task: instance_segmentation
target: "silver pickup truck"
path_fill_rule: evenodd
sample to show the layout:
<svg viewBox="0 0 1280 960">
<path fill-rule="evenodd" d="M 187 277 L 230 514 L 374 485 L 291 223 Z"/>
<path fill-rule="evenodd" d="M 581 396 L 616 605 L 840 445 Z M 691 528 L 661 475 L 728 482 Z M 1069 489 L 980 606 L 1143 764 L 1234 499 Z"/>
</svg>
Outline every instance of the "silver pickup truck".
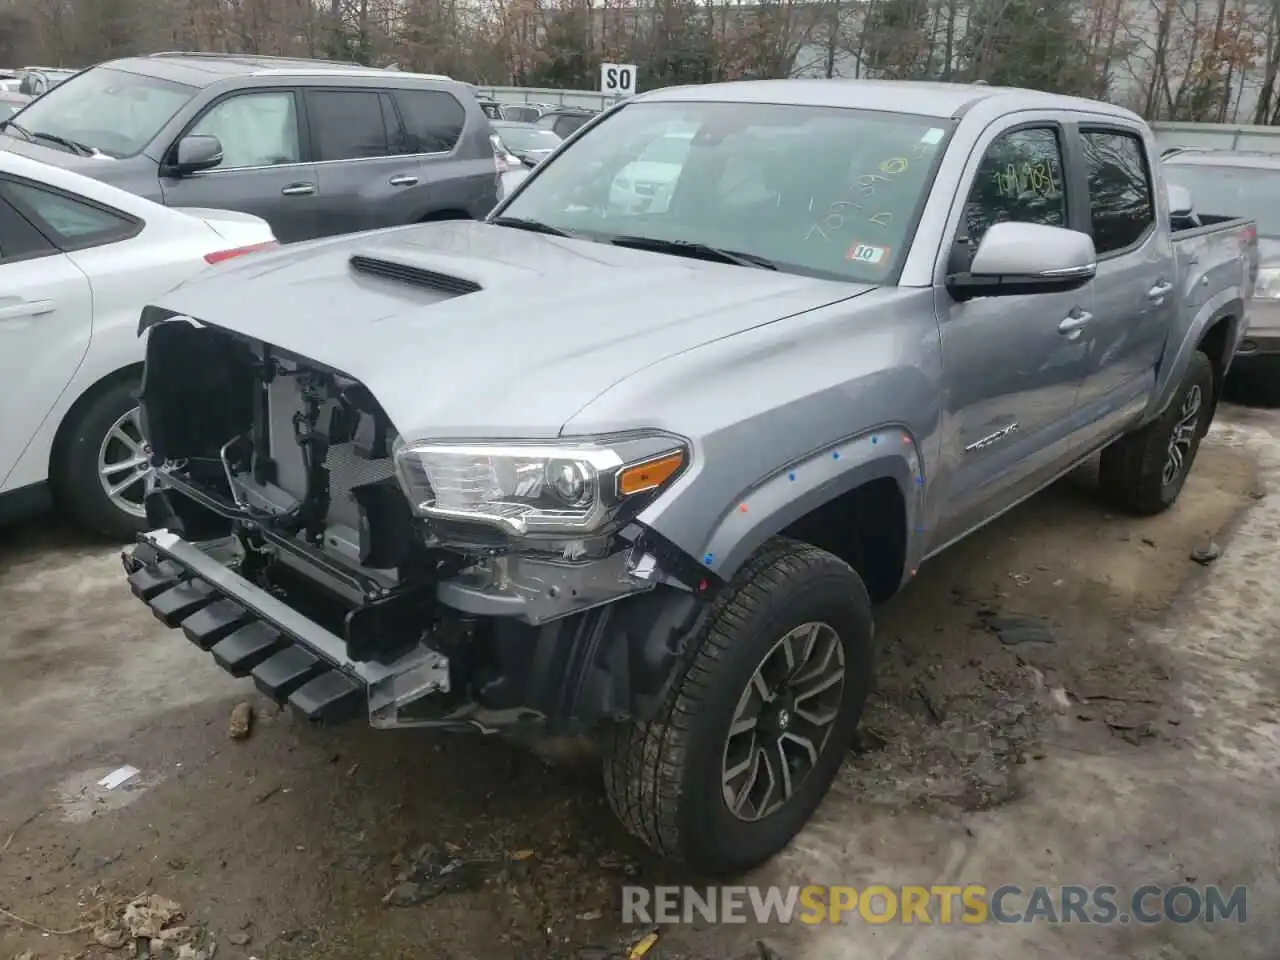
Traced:
<svg viewBox="0 0 1280 960">
<path fill-rule="evenodd" d="M 141 407 L 155 471 L 146 510 L 154 528 L 122 557 L 133 593 L 226 669 L 317 722 L 366 715 L 373 726 L 599 736 L 609 801 L 626 826 L 656 849 L 718 874 L 739 871 L 776 854 L 804 825 L 827 791 L 853 736 L 873 677 L 873 605 L 905 587 L 925 561 L 1099 451 L 1104 492 L 1133 511 L 1158 512 L 1175 502 L 1213 415 L 1257 269 L 1253 225 L 1209 216 L 1176 237 L 1151 131 L 1135 114 L 1102 103 L 984 86 L 790 80 L 675 88 L 634 97 L 575 134 L 483 223 L 441 223 L 323 240 L 244 258 L 144 309 L 140 327 L 149 336 Z M 680 135 L 688 146 L 654 182 L 616 183 L 658 138 Z"/>
</svg>

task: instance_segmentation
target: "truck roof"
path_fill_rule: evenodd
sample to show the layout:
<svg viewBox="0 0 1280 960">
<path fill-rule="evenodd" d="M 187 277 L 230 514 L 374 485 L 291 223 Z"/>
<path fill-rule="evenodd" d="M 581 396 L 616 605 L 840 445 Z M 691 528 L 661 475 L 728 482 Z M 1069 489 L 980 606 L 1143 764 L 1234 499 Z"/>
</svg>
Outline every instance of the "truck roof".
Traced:
<svg viewBox="0 0 1280 960">
<path fill-rule="evenodd" d="M 843 107 L 906 113 L 942 118 L 958 118 L 979 102 L 998 100 L 1006 112 L 1036 109 L 1074 109 L 1141 121 L 1137 115 L 1128 110 L 1098 101 L 1019 88 L 940 82 L 833 79 L 784 79 L 777 80 L 741 81 L 665 88 L 638 95 L 631 99 L 653 101 L 721 101 Z"/>
</svg>

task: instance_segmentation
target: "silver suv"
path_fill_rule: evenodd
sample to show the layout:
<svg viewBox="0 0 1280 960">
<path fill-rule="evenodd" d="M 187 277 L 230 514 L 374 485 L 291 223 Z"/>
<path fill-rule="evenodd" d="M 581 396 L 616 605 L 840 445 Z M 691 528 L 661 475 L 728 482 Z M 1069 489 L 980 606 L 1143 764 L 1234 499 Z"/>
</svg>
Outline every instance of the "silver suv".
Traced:
<svg viewBox="0 0 1280 960">
<path fill-rule="evenodd" d="M 169 206 L 230 208 L 266 218 L 282 242 L 425 221 L 482 218 L 497 203 L 499 170 L 487 120 L 467 85 L 445 78 L 324 61 L 181 52 L 122 59 L 95 66 L 62 83 L 1 124 L 6 148 L 94 177 Z"/>
</svg>

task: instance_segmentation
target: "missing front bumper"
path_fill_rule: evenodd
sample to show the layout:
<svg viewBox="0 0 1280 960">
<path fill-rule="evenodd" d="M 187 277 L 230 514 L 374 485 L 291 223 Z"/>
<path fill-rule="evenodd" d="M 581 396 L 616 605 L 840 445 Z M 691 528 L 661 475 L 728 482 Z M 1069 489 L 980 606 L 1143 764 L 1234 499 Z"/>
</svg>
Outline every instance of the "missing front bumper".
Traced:
<svg viewBox="0 0 1280 960">
<path fill-rule="evenodd" d="M 281 705 L 288 705 L 313 722 L 330 723 L 351 719 L 366 711 L 372 726 L 453 726 L 484 729 L 481 724 L 461 718 L 410 719 L 405 713 L 432 695 L 447 695 L 451 690 L 449 660 L 422 643 L 389 664 L 353 661 L 347 654 L 344 640 L 238 574 L 214 549 L 203 549 L 164 529 L 142 535 L 138 544 L 121 555 L 132 591 L 166 627 L 180 628 L 186 637 L 235 677 L 251 677 L 259 690 Z"/>
<path fill-rule="evenodd" d="M 238 573 L 239 547 L 234 539 L 197 545 L 163 529 L 143 535 L 122 557 L 132 591 L 166 625 L 178 629 L 233 676 L 251 678 L 262 692 L 315 722 L 332 723 L 366 714 L 374 727 L 418 727 L 526 736 L 588 733 L 605 720 L 633 719 L 643 723 L 654 716 L 685 659 L 687 639 L 695 635 L 708 606 L 697 594 L 664 584 L 535 625 L 522 616 L 468 616 L 424 629 L 422 639 L 395 660 L 353 659 L 349 642 Z"/>
</svg>

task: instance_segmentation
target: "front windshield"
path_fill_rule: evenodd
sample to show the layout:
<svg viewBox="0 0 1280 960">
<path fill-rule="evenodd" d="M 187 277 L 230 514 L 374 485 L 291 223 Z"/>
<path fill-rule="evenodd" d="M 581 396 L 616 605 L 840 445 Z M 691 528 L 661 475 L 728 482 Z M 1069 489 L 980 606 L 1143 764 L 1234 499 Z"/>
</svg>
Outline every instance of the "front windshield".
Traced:
<svg viewBox="0 0 1280 960">
<path fill-rule="evenodd" d="M 497 130 L 501 140 L 510 149 L 515 151 L 554 150 L 561 142 L 561 138 L 552 131 L 536 127 L 503 126 Z"/>
<path fill-rule="evenodd" d="M 160 130 L 195 94 L 193 87 L 105 67 L 98 67 L 83 72 L 54 87 L 23 110 L 15 120 L 23 129 L 38 137 L 43 134 L 74 142 L 111 157 L 121 158 L 135 155 L 146 147 Z"/>
<path fill-rule="evenodd" d="M 641 102 L 627 105 L 583 135 L 539 170 L 500 213 L 502 217 L 535 221 L 576 236 L 603 242 L 626 238 L 711 246 L 770 261 L 780 270 L 851 281 L 889 283 L 896 277 L 952 125 L 947 121 L 910 115 L 824 107 L 749 103 Z"/>
<path fill-rule="evenodd" d="M 1169 184 L 1183 187 L 1190 192 L 1195 212 L 1255 219 L 1260 235 L 1280 238 L 1280 170 L 1254 169 L 1235 166 L 1203 164 L 1180 164 L 1164 161 L 1165 178 Z"/>
</svg>

